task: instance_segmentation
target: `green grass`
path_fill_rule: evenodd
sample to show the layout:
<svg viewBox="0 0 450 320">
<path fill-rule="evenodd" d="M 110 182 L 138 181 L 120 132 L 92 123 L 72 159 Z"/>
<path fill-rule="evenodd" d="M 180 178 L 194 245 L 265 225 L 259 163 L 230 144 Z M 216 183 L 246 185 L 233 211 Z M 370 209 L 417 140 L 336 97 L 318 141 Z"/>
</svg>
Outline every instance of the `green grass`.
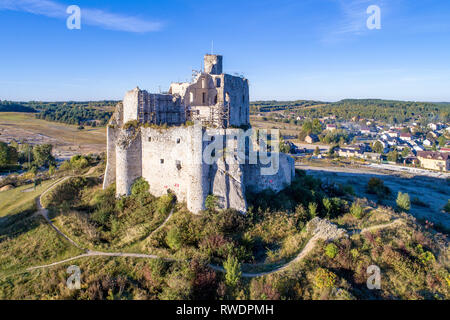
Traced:
<svg viewBox="0 0 450 320">
<path fill-rule="evenodd" d="M 73 246 L 55 232 L 46 222 L 42 217 L 22 213 L 14 216 L 5 223 L 0 224 L 0 278 L 5 275 L 12 274 L 19 272 L 24 272 L 26 268 L 39 265 L 47 264 L 81 254 L 82 251 Z"/>
<path fill-rule="evenodd" d="M 21 212 L 28 211 L 32 211 L 36 209 L 35 199 L 49 187 L 54 181 L 53 180 L 49 180 L 43 182 L 39 187 L 38 185 L 34 191 L 34 184 L 25 185 L 8 191 L 0 192 L 0 217 L 4 217 L 9 215 L 13 215 Z M 24 191 L 29 189 L 33 187 L 33 191 L 25 192 Z"/>
</svg>

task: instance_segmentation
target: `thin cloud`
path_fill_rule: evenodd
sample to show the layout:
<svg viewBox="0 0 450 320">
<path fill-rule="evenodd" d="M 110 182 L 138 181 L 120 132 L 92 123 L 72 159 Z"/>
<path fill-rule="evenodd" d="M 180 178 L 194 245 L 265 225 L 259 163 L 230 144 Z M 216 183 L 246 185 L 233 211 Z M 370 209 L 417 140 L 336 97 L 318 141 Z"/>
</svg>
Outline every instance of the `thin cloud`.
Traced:
<svg viewBox="0 0 450 320">
<path fill-rule="evenodd" d="M 365 34 L 369 31 L 367 28 L 367 20 L 369 16 L 367 13 L 367 8 L 371 5 L 375 4 L 382 8 L 382 17 L 386 7 L 384 0 L 337 0 L 338 8 L 339 12 L 339 21 L 333 25 L 331 30 L 327 31 L 322 40 L 325 42 L 338 42 L 350 36 L 359 36 Z"/>
<path fill-rule="evenodd" d="M 148 21 L 133 16 L 129 16 L 112 13 L 97 9 L 81 8 L 81 14 L 82 24 L 97 26 L 105 29 L 130 32 L 139 33 L 143 33 L 157 31 L 161 29 L 162 25 L 160 22 Z M 67 6 L 57 2 L 49 0 L 0 0 L 0 10 L 5 10 L 18 11 L 41 15 L 53 18 L 65 19 L 69 16 L 66 12 Z"/>
</svg>

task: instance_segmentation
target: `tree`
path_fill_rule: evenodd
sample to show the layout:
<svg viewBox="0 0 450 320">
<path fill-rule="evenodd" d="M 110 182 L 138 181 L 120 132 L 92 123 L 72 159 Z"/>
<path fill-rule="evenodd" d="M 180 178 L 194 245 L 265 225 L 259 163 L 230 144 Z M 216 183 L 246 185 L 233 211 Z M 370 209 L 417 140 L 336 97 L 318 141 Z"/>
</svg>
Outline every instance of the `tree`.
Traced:
<svg viewBox="0 0 450 320">
<path fill-rule="evenodd" d="M 447 142 L 447 138 L 446 140 L 445 136 L 441 135 L 443 136 L 440 136 L 438 140 L 439 144 L 439 145 L 442 149 L 443 146 L 444 148 Z"/>
<path fill-rule="evenodd" d="M 224 263 L 223 265 L 226 272 L 225 277 L 225 283 L 228 287 L 233 288 L 235 288 L 239 282 L 242 274 L 241 269 L 240 271 L 241 266 L 237 258 L 231 255 L 229 255 L 227 259 Z"/>
<path fill-rule="evenodd" d="M 405 158 L 409 155 L 411 151 L 409 147 L 405 147 L 402 151 L 401 155 L 404 159 Z"/>
<path fill-rule="evenodd" d="M 54 175 L 56 171 L 56 167 L 54 165 L 50 165 L 48 171 L 49 176 L 53 176 Z"/>
<path fill-rule="evenodd" d="M 279 146 L 279 151 L 283 153 L 288 153 L 286 154 L 290 153 L 290 149 L 291 149 L 290 145 L 284 141 L 283 137 L 280 137 Z"/>
<path fill-rule="evenodd" d="M 9 164 L 8 150 L 8 146 L 6 143 L 2 142 L 0 142 L 0 166 L 4 166 L 8 164 Z"/>
<path fill-rule="evenodd" d="M 41 145 L 38 145 L 34 146 L 33 151 L 34 164 L 39 167 L 43 166 L 47 167 L 52 164 L 55 164 L 55 160 L 53 156 L 52 155 L 52 150 L 53 146 L 50 144 L 45 144 Z"/>
<path fill-rule="evenodd" d="M 382 154 L 384 150 L 383 144 L 379 141 L 377 141 L 373 144 L 372 148 L 374 152 Z"/>
<path fill-rule="evenodd" d="M 410 203 L 410 198 L 408 193 L 406 193 L 398 192 L 398 197 L 397 195 L 396 203 L 398 208 L 405 211 L 409 211 L 411 206 Z"/>
<path fill-rule="evenodd" d="M 397 151 L 395 150 L 392 151 L 387 154 L 387 160 L 391 162 L 397 162 L 399 159 L 399 155 Z"/>
<path fill-rule="evenodd" d="M 17 149 L 11 146 L 9 146 L 5 143 L 4 142 L 0 142 L 0 166 L 4 166 L 12 164 L 17 164 L 18 158 L 18 156 Z"/>
</svg>

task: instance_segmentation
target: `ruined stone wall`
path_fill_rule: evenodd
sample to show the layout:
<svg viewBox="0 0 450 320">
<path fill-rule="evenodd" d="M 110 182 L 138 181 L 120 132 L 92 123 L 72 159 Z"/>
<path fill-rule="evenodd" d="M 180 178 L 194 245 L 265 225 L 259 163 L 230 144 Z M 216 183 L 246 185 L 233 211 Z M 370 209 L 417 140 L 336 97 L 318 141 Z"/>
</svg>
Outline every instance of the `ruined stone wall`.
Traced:
<svg viewBox="0 0 450 320">
<path fill-rule="evenodd" d="M 123 122 L 126 123 L 133 120 L 137 120 L 138 118 L 138 110 L 139 90 L 140 89 L 136 88 L 127 92 L 125 95 L 123 102 Z"/>
<path fill-rule="evenodd" d="M 223 70 L 223 56 L 219 55 L 207 54 L 204 57 L 204 68 L 206 73 L 214 74 L 218 75 L 223 73 L 222 68 Z"/>
<path fill-rule="evenodd" d="M 185 127 L 171 127 L 166 129 L 148 128 L 142 128 L 142 156 L 144 160 L 142 164 L 142 175 L 150 185 L 150 192 L 156 196 L 160 196 L 167 193 L 168 189 L 172 190 L 180 201 L 185 201 L 189 185 L 188 178 L 189 174 L 188 157 L 190 152 L 189 139 L 189 130 Z"/>
<path fill-rule="evenodd" d="M 142 128 L 142 155 L 143 159 L 142 168 L 142 175 L 150 185 L 150 192 L 156 196 L 160 196 L 166 194 L 168 190 L 174 192 L 179 201 L 186 201 L 189 210 L 196 213 L 204 209 L 204 201 L 209 192 L 208 188 L 207 165 L 202 163 L 202 130 L 201 126 L 179 126 L 181 127 L 157 128 Z"/>
<path fill-rule="evenodd" d="M 116 146 L 117 136 L 119 129 L 111 125 L 107 125 L 107 148 L 106 152 L 107 160 L 103 184 L 104 189 L 116 182 Z"/>
<path fill-rule="evenodd" d="M 142 176 L 142 156 L 141 133 L 140 128 L 131 128 L 127 130 L 121 128 L 118 134 L 116 142 L 116 196 L 130 195 L 132 185 L 136 179 Z"/>
<path fill-rule="evenodd" d="M 224 77 L 225 102 L 230 102 L 230 125 L 238 127 L 244 125 L 250 125 L 249 116 L 249 93 L 248 80 L 240 77 L 231 76 L 226 74 Z"/>
<path fill-rule="evenodd" d="M 290 185 L 295 175 L 295 163 L 292 157 L 283 153 L 279 153 L 278 169 L 275 174 L 269 175 L 263 175 L 261 169 L 270 166 L 270 164 L 261 164 L 258 160 L 258 164 L 250 164 L 245 166 L 244 179 L 247 188 L 253 192 L 260 192 L 266 189 L 271 189 L 277 193 Z M 277 156 L 275 153 L 271 156 Z"/>
</svg>

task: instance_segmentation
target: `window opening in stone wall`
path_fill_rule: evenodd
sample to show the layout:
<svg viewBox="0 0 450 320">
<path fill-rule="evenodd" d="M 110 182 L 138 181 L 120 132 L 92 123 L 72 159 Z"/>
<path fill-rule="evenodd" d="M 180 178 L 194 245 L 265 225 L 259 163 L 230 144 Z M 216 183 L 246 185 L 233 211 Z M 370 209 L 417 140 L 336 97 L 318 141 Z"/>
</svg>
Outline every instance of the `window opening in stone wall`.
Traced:
<svg viewBox="0 0 450 320">
<path fill-rule="evenodd" d="M 160 163 L 163 164 L 164 164 L 164 159 L 160 159 Z"/>
<path fill-rule="evenodd" d="M 181 170 L 182 166 L 181 168 L 181 161 L 177 160 L 176 161 L 176 166 L 177 170 Z"/>
</svg>

